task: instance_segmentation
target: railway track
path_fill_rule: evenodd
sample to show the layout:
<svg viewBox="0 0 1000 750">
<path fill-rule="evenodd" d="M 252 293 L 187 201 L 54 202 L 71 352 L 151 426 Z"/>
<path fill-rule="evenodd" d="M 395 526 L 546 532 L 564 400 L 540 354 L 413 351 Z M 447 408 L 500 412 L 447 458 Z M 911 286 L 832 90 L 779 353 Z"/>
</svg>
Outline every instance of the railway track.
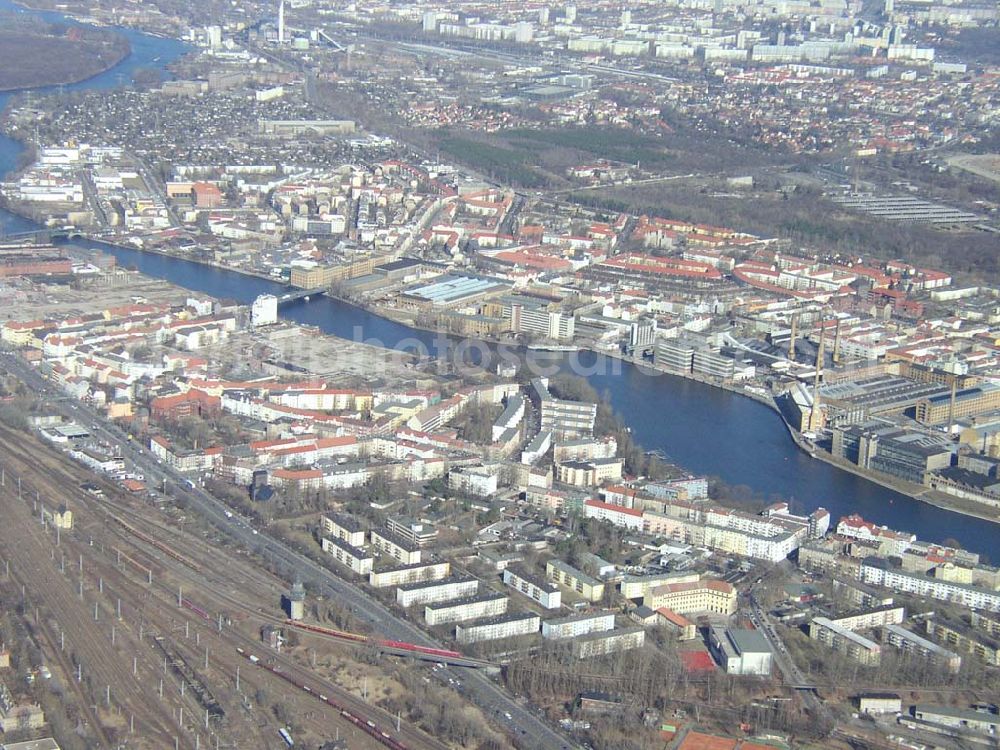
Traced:
<svg viewBox="0 0 1000 750">
<path fill-rule="evenodd" d="M 111 623 L 114 615 L 93 596 L 93 589 L 85 589 L 83 599 L 68 576 L 59 573 L 51 556 L 52 544 L 31 514 L 30 508 L 9 492 L 0 493 L 6 523 L 0 525 L 0 539 L 7 559 L 13 559 L 12 572 L 29 593 L 31 603 L 45 613 L 46 624 L 42 627 L 52 655 L 63 669 L 65 678 L 79 695 L 94 729 L 106 746 L 114 746 L 111 734 L 104 727 L 96 707 L 101 702 L 118 706 L 124 716 L 138 716 L 147 734 L 157 739 L 163 746 L 172 745 L 177 729 L 170 712 L 156 705 L 148 691 L 148 681 L 141 680 L 139 673 L 133 674 L 117 653 L 122 650 L 135 649 L 135 645 L 124 628 L 118 633 L 115 644 L 111 644 Z M 59 622 L 60 632 L 56 634 L 46 621 L 50 616 Z M 63 641 L 75 660 L 58 648 Z M 98 617 L 96 622 L 93 609 L 87 595 L 94 603 Z M 81 676 L 82 682 L 75 679 L 75 672 Z"/>
<path fill-rule="evenodd" d="M 261 650 L 259 641 L 228 627 L 217 633 L 218 616 L 226 612 L 260 624 L 283 625 L 283 620 L 261 611 L 259 598 L 245 592 L 249 589 L 274 593 L 274 602 L 285 584 L 238 555 L 227 565 L 219 565 L 219 549 L 190 530 L 178 530 L 152 517 L 152 509 L 136 506 L 130 498 L 119 500 L 115 489 L 109 486 L 104 498 L 74 492 L 70 503 L 77 516 L 78 532 L 63 535 L 63 546 L 84 548 L 90 561 L 84 571 L 94 589 L 101 579 L 105 595 L 127 601 L 132 618 L 148 623 L 146 632 L 168 632 L 179 627 L 187 614 L 200 621 L 206 638 L 213 643 L 213 660 L 234 675 L 237 648 Z M 59 453 L 40 445 L 41 451 L 22 445 L 25 436 L 19 435 L 19 442 L 8 441 L 0 460 L 10 472 L 25 475 L 32 471 L 30 483 L 22 480 L 22 495 L 30 516 L 35 490 L 49 508 L 69 500 L 67 489 L 75 490 L 82 481 L 93 481 L 92 477 Z M 320 679 L 290 658 L 268 654 L 280 671 L 317 684 L 353 716 L 391 728 L 395 718 L 334 684 Z M 411 725 L 404 724 L 397 734 L 394 730 L 389 738 L 403 748 L 445 750 L 445 746 Z M 186 639 L 174 641 L 178 649 L 197 659 Z M 177 609 L 177 585 L 183 585 L 182 608 Z M 39 458 L 46 476 L 38 476 Z M 0 426 L 0 440 L 5 440 L 4 429 Z"/>
</svg>

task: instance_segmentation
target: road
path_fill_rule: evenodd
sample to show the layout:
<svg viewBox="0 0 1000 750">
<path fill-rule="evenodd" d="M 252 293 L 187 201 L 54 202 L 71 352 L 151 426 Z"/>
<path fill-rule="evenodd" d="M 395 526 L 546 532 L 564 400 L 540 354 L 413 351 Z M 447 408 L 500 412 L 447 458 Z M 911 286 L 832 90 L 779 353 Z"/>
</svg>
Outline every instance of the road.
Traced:
<svg viewBox="0 0 1000 750">
<path fill-rule="evenodd" d="M 749 594 L 750 606 L 750 619 L 759 632 L 766 638 L 772 650 L 774 662 L 781 671 L 786 685 L 807 685 L 811 684 L 795 664 L 784 644 L 752 590 Z M 814 717 L 821 717 L 828 721 L 832 728 L 835 724 L 834 718 L 825 705 L 812 690 L 799 690 L 798 692 L 810 714 Z"/>
<path fill-rule="evenodd" d="M 191 489 L 186 478 L 178 472 L 157 462 L 155 458 L 117 427 L 86 406 L 63 397 L 38 371 L 15 355 L 5 352 L 0 355 L 6 370 L 20 379 L 37 393 L 49 397 L 50 406 L 89 429 L 95 437 L 121 447 L 122 453 L 151 485 L 161 485 L 165 480 L 173 485 L 176 494 L 187 501 L 189 509 L 244 546 L 301 575 L 319 582 L 322 595 L 348 603 L 353 614 L 371 624 L 387 638 L 443 648 L 414 624 L 399 617 L 352 583 L 336 577 L 327 569 L 281 542 L 259 532 L 244 521 L 227 517 L 228 507 L 197 486 Z M 461 693 L 516 736 L 520 736 L 525 746 L 542 750 L 567 750 L 577 746 L 516 700 L 487 676 L 478 671 L 448 668 L 440 671 L 445 679 L 461 680 Z"/>
</svg>

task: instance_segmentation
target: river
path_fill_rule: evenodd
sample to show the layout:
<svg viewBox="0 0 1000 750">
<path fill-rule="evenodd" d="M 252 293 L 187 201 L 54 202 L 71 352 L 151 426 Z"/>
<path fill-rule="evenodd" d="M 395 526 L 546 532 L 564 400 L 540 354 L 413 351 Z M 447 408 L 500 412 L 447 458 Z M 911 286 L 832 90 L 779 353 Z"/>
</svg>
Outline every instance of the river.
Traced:
<svg viewBox="0 0 1000 750">
<path fill-rule="evenodd" d="M 662 451 L 668 458 L 695 473 L 718 477 L 733 485 L 746 485 L 757 495 L 790 499 L 801 512 L 823 505 L 832 513 L 834 524 L 840 516 L 856 511 L 871 521 L 916 533 L 922 539 L 939 542 L 952 538 L 1000 563 L 1000 525 L 946 511 L 918 501 L 806 455 L 793 444 L 780 418 L 767 407 L 739 395 L 667 374 L 649 375 L 635 366 L 590 353 L 573 355 L 598 393 L 606 394 L 644 449 Z M 282 316 L 345 338 L 378 342 L 387 347 L 423 346 L 432 353 L 438 352 L 440 337 L 395 323 L 345 303 L 325 297 L 282 307 Z M 261 293 L 282 291 L 281 284 L 183 260 L 122 248 L 103 246 L 123 265 L 136 267 L 144 273 L 211 296 L 250 302 Z M 178 42 L 123 29 L 132 45 L 132 54 L 111 70 L 66 89 L 100 89 L 121 85 L 137 67 L 163 67 L 187 50 Z M 17 143 L 0 137 L 0 174 L 13 168 L 21 149 Z M 33 228 L 31 223 L 0 210 L 0 226 L 9 233 Z M 14 8 L 10 0 L 0 0 L 0 10 Z M 59 14 L 45 13 L 50 20 L 65 20 Z M 6 105 L 7 95 L 0 95 L 0 110 Z M 566 355 L 559 358 L 566 367 Z"/>
</svg>

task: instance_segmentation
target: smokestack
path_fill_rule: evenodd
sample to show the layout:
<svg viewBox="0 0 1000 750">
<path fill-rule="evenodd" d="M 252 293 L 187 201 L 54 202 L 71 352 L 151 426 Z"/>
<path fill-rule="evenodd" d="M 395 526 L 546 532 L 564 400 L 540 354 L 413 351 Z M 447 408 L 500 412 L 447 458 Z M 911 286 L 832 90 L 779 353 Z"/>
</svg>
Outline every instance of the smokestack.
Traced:
<svg viewBox="0 0 1000 750">
<path fill-rule="evenodd" d="M 278 16 L 278 44 L 284 44 L 285 38 L 285 22 L 284 18 L 285 10 L 285 4 L 284 0 L 280 0 Z"/>
<path fill-rule="evenodd" d="M 792 317 L 790 338 L 788 358 L 793 362 L 795 361 L 795 347 L 797 332 L 798 313 Z"/>
<path fill-rule="evenodd" d="M 825 353 L 825 327 L 821 318 L 820 323 L 820 341 L 815 365 L 814 382 L 812 405 L 809 422 L 810 430 L 816 430 L 819 421 L 820 397 L 819 386 L 820 388 L 820 374 L 825 363 L 824 359 Z"/>
<path fill-rule="evenodd" d="M 956 399 L 957 387 L 957 376 L 952 375 L 951 392 L 948 417 L 948 427 L 949 435 L 953 423 Z"/>
<path fill-rule="evenodd" d="M 833 358 L 833 363 L 836 367 L 840 362 L 841 325 L 841 321 L 839 317 L 836 322 L 834 347 Z"/>
<path fill-rule="evenodd" d="M 818 395 L 818 390 L 820 378 L 820 373 L 824 366 L 825 344 L 825 327 L 821 322 L 820 326 L 821 332 L 819 346 L 815 364 L 814 385 L 814 389 Z"/>
</svg>

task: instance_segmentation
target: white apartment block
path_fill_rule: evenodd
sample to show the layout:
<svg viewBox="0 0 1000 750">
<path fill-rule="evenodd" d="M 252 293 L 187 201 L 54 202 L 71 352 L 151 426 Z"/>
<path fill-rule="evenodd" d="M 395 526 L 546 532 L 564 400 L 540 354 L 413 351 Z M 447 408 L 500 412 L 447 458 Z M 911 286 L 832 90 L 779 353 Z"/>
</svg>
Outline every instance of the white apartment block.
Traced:
<svg viewBox="0 0 1000 750">
<path fill-rule="evenodd" d="M 915 653 L 933 662 L 946 667 L 953 673 L 957 673 L 961 666 L 961 656 L 906 629 L 899 625 L 887 625 L 884 630 L 884 635 L 886 642 L 906 653 Z"/>
<path fill-rule="evenodd" d="M 408 607 L 421 604 L 427 604 L 451 600 L 474 595 L 478 589 L 478 579 L 465 577 L 431 582 L 418 582 L 402 585 L 397 588 L 396 597 L 399 606 Z"/>
<path fill-rule="evenodd" d="M 438 563 L 419 563 L 378 571 L 372 570 L 369 575 L 369 585 L 375 588 L 382 588 L 401 585 L 421 581 L 441 580 L 450 574 L 450 562 L 440 562 Z"/>
<path fill-rule="evenodd" d="M 503 615 L 493 618 L 465 623 L 456 624 L 456 639 L 458 643 L 464 644 L 503 639 L 523 635 L 530 635 L 538 632 L 541 620 L 537 614 L 529 613 L 515 613 Z"/>
<path fill-rule="evenodd" d="M 557 585 L 528 572 L 519 566 L 510 566 L 503 571 L 503 580 L 505 584 L 537 602 L 547 609 L 558 609 L 561 605 L 561 592 Z"/>
<path fill-rule="evenodd" d="M 413 565 L 421 562 L 421 549 L 416 545 L 386 530 L 372 529 L 370 533 L 372 548 L 380 554 L 390 556 L 397 560 L 404 565 Z"/>
<path fill-rule="evenodd" d="M 571 638 L 597 632 L 614 630 L 615 618 L 614 612 L 598 612 L 600 613 L 584 614 L 543 621 L 541 627 L 542 637 L 548 639 L 558 639 Z"/>
<path fill-rule="evenodd" d="M 330 514 L 321 517 L 321 525 L 323 533 L 330 537 L 338 539 L 354 547 L 362 547 L 365 543 L 365 530 L 361 522 L 351 516 L 344 514 Z"/>
<path fill-rule="evenodd" d="M 701 579 L 698 573 L 675 573 L 639 576 L 626 574 L 620 584 L 620 590 L 623 597 L 634 600 L 636 599 L 645 600 L 652 589 L 665 584 L 696 583 Z"/>
<path fill-rule="evenodd" d="M 905 609 L 901 606 L 887 606 L 851 614 L 833 619 L 836 624 L 848 630 L 855 631 L 871 629 L 893 624 L 901 624 L 905 618 Z"/>
<path fill-rule="evenodd" d="M 581 659 L 597 657 L 605 655 L 639 648 L 644 644 L 645 630 L 641 627 L 636 627 L 604 632 L 595 632 L 572 639 L 572 649 L 574 657 Z"/>
<path fill-rule="evenodd" d="M 719 580 L 703 580 L 698 582 L 684 583 L 669 583 L 652 588 L 644 600 L 644 605 L 654 610 L 664 608 L 680 614 L 712 613 L 726 615 L 735 614 L 737 607 L 737 594 L 735 588 L 727 582 Z"/>
<path fill-rule="evenodd" d="M 483 594 L 462 599 L 425 605 L 424 618 L 427 625 L 433 626 L 478 619 L 493 618 L 506 613 L 509 599 L 506 595 L 494 592 Z"/>
<path fill-rule="evenodd" d="M 826 645 L 835 651 L 844 653 L 851 658 L 867 666 L 876 666 L 880 663 L 881 655 L 881 646 L 877 643 L 846 628 L 833 621 L 823 617 L 818 617 L 813 619 L 809 626 L 809 637 Z"/>
<path fill-rule="evenodd" d="M 499 478 L 499 470 L 495 467 L 487 467 L 458 467 L 451 470 L 448 475 L 448 484 L 449 488 L 463 494 L 479 497 L 489 497 L 497 494 Z"/>
<path fill-rule="evenodd" d="M 917 572 L 910 572 L 890 567 L 886 560 L 879 558 L 865 558 L 860 569 L 860 578 L 863 583 L 892 589 L 898 592 L 950 602 L 972 609 L 986 610 L 996 612 L 1000 611 L 1000 591 L 993 591 L 965 584 L 932 578 Z"/>
<path fill-rule="evenodd" d="M 329 538 L 323 537 L 321 543 L 322 549 L 343 565 L 355 573 L 361 575 L 368 575 L 372 570 L 374 560 L 372 556 L 363 550 L 347 543 L 338 538 Z"/>
</svg>

